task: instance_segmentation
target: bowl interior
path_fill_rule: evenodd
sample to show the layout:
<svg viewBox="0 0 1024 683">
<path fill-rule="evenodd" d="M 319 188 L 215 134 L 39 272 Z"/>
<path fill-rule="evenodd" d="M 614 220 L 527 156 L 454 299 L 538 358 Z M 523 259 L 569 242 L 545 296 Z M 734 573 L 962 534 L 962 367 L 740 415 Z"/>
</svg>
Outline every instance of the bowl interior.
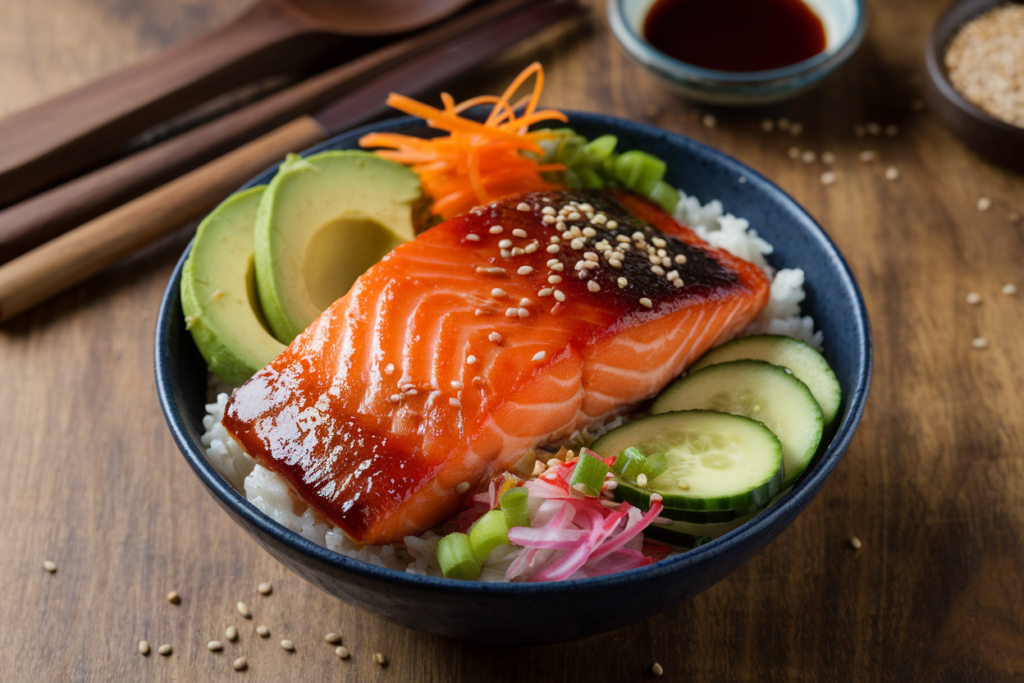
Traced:
<svg viewBox="0 0 1024 683">
<path fill-rule="evenodd" d="M 726 80 L 750 80 L 756 78 L 772 79 L 805 72 L 830 59 L 853 39 L 863 19 L 862 4 L 857 0 L 804 0 L 805 4 L 820 18 L 825 28 L 826 46 L 823 52 L 803 61 L 782 68 L 755 72 L 736 73 L 703 68 L 682 62 L 654 48 L 644 38 L 643 25 L 648 12 L 656 0 L 612 0 L 608 9 L 617 13 L 626 34 L 624 43 L 630 51 L 666 65 L 671 64 L 691 72 L 696 76 Z"/>
<path fill-rule="evenodd" d="M 750 219 L 752 227 L 777 248 L 769 260 L 777 267 L 802 267 L 807 278 L 804 312 L 813 316 L 825 336 L 825 355 L 837 374 L 844 396 L 837 425 L 813 463 L 784 497 L 749 523 L 701 547 L 642 568 L 596 578 L 544 584 L 482 584 L 411 575 L 360 562 L 318 546 L 264 516 L 226 483 L 207 461 L 200 441 L 206 389 L 206 367 L 183 324 L 179 293 L 181 262 L 172 278 L 162 303 L 155 339 L 156 380 L 161 405 L 176 442 L 197 475 L 218 502 L 251 535 L 286 566 L 333 595 L 403 625 L 442 635 L 480 640 L 511 642 L 564 640 L 611 630 L 650 616 L 696 594 L 725 577 L 779 534 L 812 500 L 845 451 L 863 412 L 871 370 L 871 338 L 866 311 L 858 288 L 842 256 L 811 216 L 777 187 L 738 161 L 692 140 L 652 127 L 594 114 L 568 112 L 571 126 L 590 138 L 610 132 L 619 136 L 620 149 L 641 149 L 657 154 L 668 163 L 667 181 L 705 202 L 720 198 L 727 212 Z M 347 133 L 305 152 L 357 148 L 359 136 L 371 130 L 430 135 L 422 123 L 405 117 Z M 268 182 L 276 169 L 271 168 L 246 186 Z M 550 625 L 541 633 L 529 625 L 538 623 Z"/>
</svg>

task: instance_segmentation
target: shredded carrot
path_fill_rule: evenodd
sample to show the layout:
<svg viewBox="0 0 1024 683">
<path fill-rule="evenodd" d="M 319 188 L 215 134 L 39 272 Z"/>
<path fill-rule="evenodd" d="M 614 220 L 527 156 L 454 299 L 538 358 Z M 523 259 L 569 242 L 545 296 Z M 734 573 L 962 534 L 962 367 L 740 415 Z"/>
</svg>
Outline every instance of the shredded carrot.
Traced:
<svg viewBox="0 0 1024 683">
<path fill-rule="evenodd" d="M 475 97 L 458 104 L 448 93 L 441 93 L 442 110 L 391 92 L 387 100 L 388 105 L 405 113 L 424 119 L 431 127 L 449 132 L 447 136 L 428 139 L 391 133 L 370 133 L 359 140 L 363 148 L 376 148 L 379 156 L 410 166 L 419 176 L 425 192 L 432 199 L 432 212 L 445 220 L 479 205 L 516 193 L 550 189 L 557 186 L 545 180 L 540 174 L 566 170 L 562 164 L 542 164 L 522 152 L 531 152 L 539 157 L 544 153 L 537 141 L 550 137 L 550 133 L 530 132 L 529 125 L 547 120 L 568 121 L 560 110 L 537 110 L 544 83 L 543 69 L 539 63 L 534 63 L 522 71 L 500 97 L 484 96 Z M 470 107 L 491 103 L 494 107 L 483 123 L 462 117 L 461 113 Z M 532 92 L 514 105 L 511 98 L 531 76 L 536 76 Z M 522 115 L 515 114 L 521 107 Z"/>
</svg>

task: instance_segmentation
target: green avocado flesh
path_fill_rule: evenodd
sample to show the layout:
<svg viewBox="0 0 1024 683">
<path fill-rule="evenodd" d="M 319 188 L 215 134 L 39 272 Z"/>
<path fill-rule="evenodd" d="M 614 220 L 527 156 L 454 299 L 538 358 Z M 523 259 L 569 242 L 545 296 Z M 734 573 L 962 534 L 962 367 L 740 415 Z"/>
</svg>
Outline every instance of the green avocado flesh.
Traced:
<svg viewBox="0 0 1024 683">
<path fill-rule="evenodd" d="M 255 229 L 255 264 L 260 302 L 272 334 L 283 343 L 288 344 L 337 299 L 345 294 L 358 277 L 395 247 L 414 238 L 413 209 L 421 194 L 421 184 L 416 174 L 404 166 L 363 151 L 327 151 L 304 158 L 289 154 L 266 190 L 259 207 Z"/>
<path fill-rule="evenodd" d="M 283 351 L 285 346 L 269 333 L 259 308 L 255 281 L 253 231 L 258 207 L 265 188 L 261 186 L 234 195 L 217 207 L 200 225 L 182 273 L 181 296 L 186 325 L 211 371 L 232 386 L 239 386 Z"/>
</svg>

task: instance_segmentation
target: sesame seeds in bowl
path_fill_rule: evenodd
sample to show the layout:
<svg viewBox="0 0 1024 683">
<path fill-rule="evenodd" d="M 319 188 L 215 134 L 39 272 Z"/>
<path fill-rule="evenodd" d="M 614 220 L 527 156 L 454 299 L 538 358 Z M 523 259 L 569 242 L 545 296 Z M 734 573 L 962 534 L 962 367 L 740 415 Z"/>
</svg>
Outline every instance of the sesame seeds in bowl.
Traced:
<svg viewBox="0 0 1024 683">
<path fill-rule="evenodd" d="M 181 320 L 178 267 L 163 300 L 156 335 L 157 390 L 173 437 L 202 484 L 235 521 L 287 568 L 337 598 L 398 624 L 439 635 L 488 642 L 549 642 L 574 639 L 619 628 L 660 612 L 699 593 L 724 578 L 775 538 L 809 504 L 845 452 L 862 413 L 871 366 L 870 331 L 858 289 L 839 252 L 812 218 L 788 196 L 757 173 L 721 153 L 686 138 L 659 129 L 601 115 L 567 112 L 572 128 L 591 138 L 607 133 L 617 135 L 623 148 L 654 152 L 668 163 L 667 181 L 706 202 L 718 197 L 729 210 L 749 218 L 760 234 L 775 245 L 773 266 L 804 268 L 807 278 L 807 311 L 825 332 L 827 359 L 836 372 L 846 397 L 830 442 L 794 488 L 776 504 L 743 527 L 697 549 L 642 568 L 601 577 L 554 583 L 469 583 L 404 573 L 348 558 L 305 539 L 262 514 L 217 473 L 206 459 L 201 443 L 206 387 L 206 367 Z M 534 317 L 506 319 L 505 309 L 572 304 L 579 297 L 627 297 L 618 280 L 625 277 L 632 307 L 640 314 L 658 304 L 657 287 L 676 288 L 668 273 L 674 269 L 686 286 L 691 279 L 673 243 L 664 236 L 616 224 L 595 200 L 580 197 L 565 213 L 557 243 L 541 237 L 556 232 L 562 205 L 529 207 L 533 227 L 515 225 L 528 236 L 513 234 L 513 224 L 494 221 L 464 237 L 467 245 L 496 250 L 494 268 L 502 268 L 507 278 L 526 278 L 535 293 L 495 300 L 502 304 L 492 319 L 514 326 L 529 324 Z M 407 118 L 372 125 L 372 130 L 430 136 L 424 123 Z M 338 137 L 311 151 L 354 148 L 366 127 Z M 513 240 L 506 260 L 500 255 L 499 239 Z M 497 279 L 488 289 L 514 290 Z M 485 360 L 467 356 L 464 363 L 478 366 Z M 488 343 L 501 345 L 503 336 L 498 331 Z M 588 252 L 597 257 L 600 268 L 575 265 L 595 262 Z M 601 290 L 592 293 L 587 282 L 596 281 Z M 272 169 L 251 182 L 265 182 Z M 588 218 L 584 202 L 595 210 Z M 524 264 L 534 271 L 518 274 Z"/>
</svg>

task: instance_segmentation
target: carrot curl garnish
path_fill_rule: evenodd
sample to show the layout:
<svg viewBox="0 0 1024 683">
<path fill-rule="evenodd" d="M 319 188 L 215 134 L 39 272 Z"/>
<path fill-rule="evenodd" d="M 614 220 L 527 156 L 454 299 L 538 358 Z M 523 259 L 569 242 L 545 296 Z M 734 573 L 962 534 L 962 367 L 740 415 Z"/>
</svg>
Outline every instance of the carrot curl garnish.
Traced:
<svg viewBox="0 0 1024 683">
<path fill-rule="evenodd" d="M 428 139 L 392 133 L 370 133 L 359 140 L 363 148 L 376 148 L 379 156 L 410 166 L 419 176 L 425 192 L 432 201 L 431 211 L 445 220 L 474 207 L 516 193 L 551 189 L 559 186 L 545 180 L 541 174 L 564 171 L 566 166 L 559 164 L 540 164 L 538 160 L 545 153 L 537 141 L 552 137 L 550 132 L 529 132 L 529 126 L 542 121 L 568 121 L 560 110 L 537 110 L 544 83 L 543 67 L 535 62 L 521 72 L 500 97 L 486 96 L 475 97 L 458 104 L 447 92 L 441 95 L 443 109 L 438 109 L 392 92 L 386 101 L 389 106 L 425 120 L 430 127 L 449 132 L 447 136 Z M 491 112 L 482 124 L 459 115 L 472 106 L 493 104 Z M 522 85 L 535 74 L 533 92 L 514 105 L 511 99 Z"/>
</svg>

